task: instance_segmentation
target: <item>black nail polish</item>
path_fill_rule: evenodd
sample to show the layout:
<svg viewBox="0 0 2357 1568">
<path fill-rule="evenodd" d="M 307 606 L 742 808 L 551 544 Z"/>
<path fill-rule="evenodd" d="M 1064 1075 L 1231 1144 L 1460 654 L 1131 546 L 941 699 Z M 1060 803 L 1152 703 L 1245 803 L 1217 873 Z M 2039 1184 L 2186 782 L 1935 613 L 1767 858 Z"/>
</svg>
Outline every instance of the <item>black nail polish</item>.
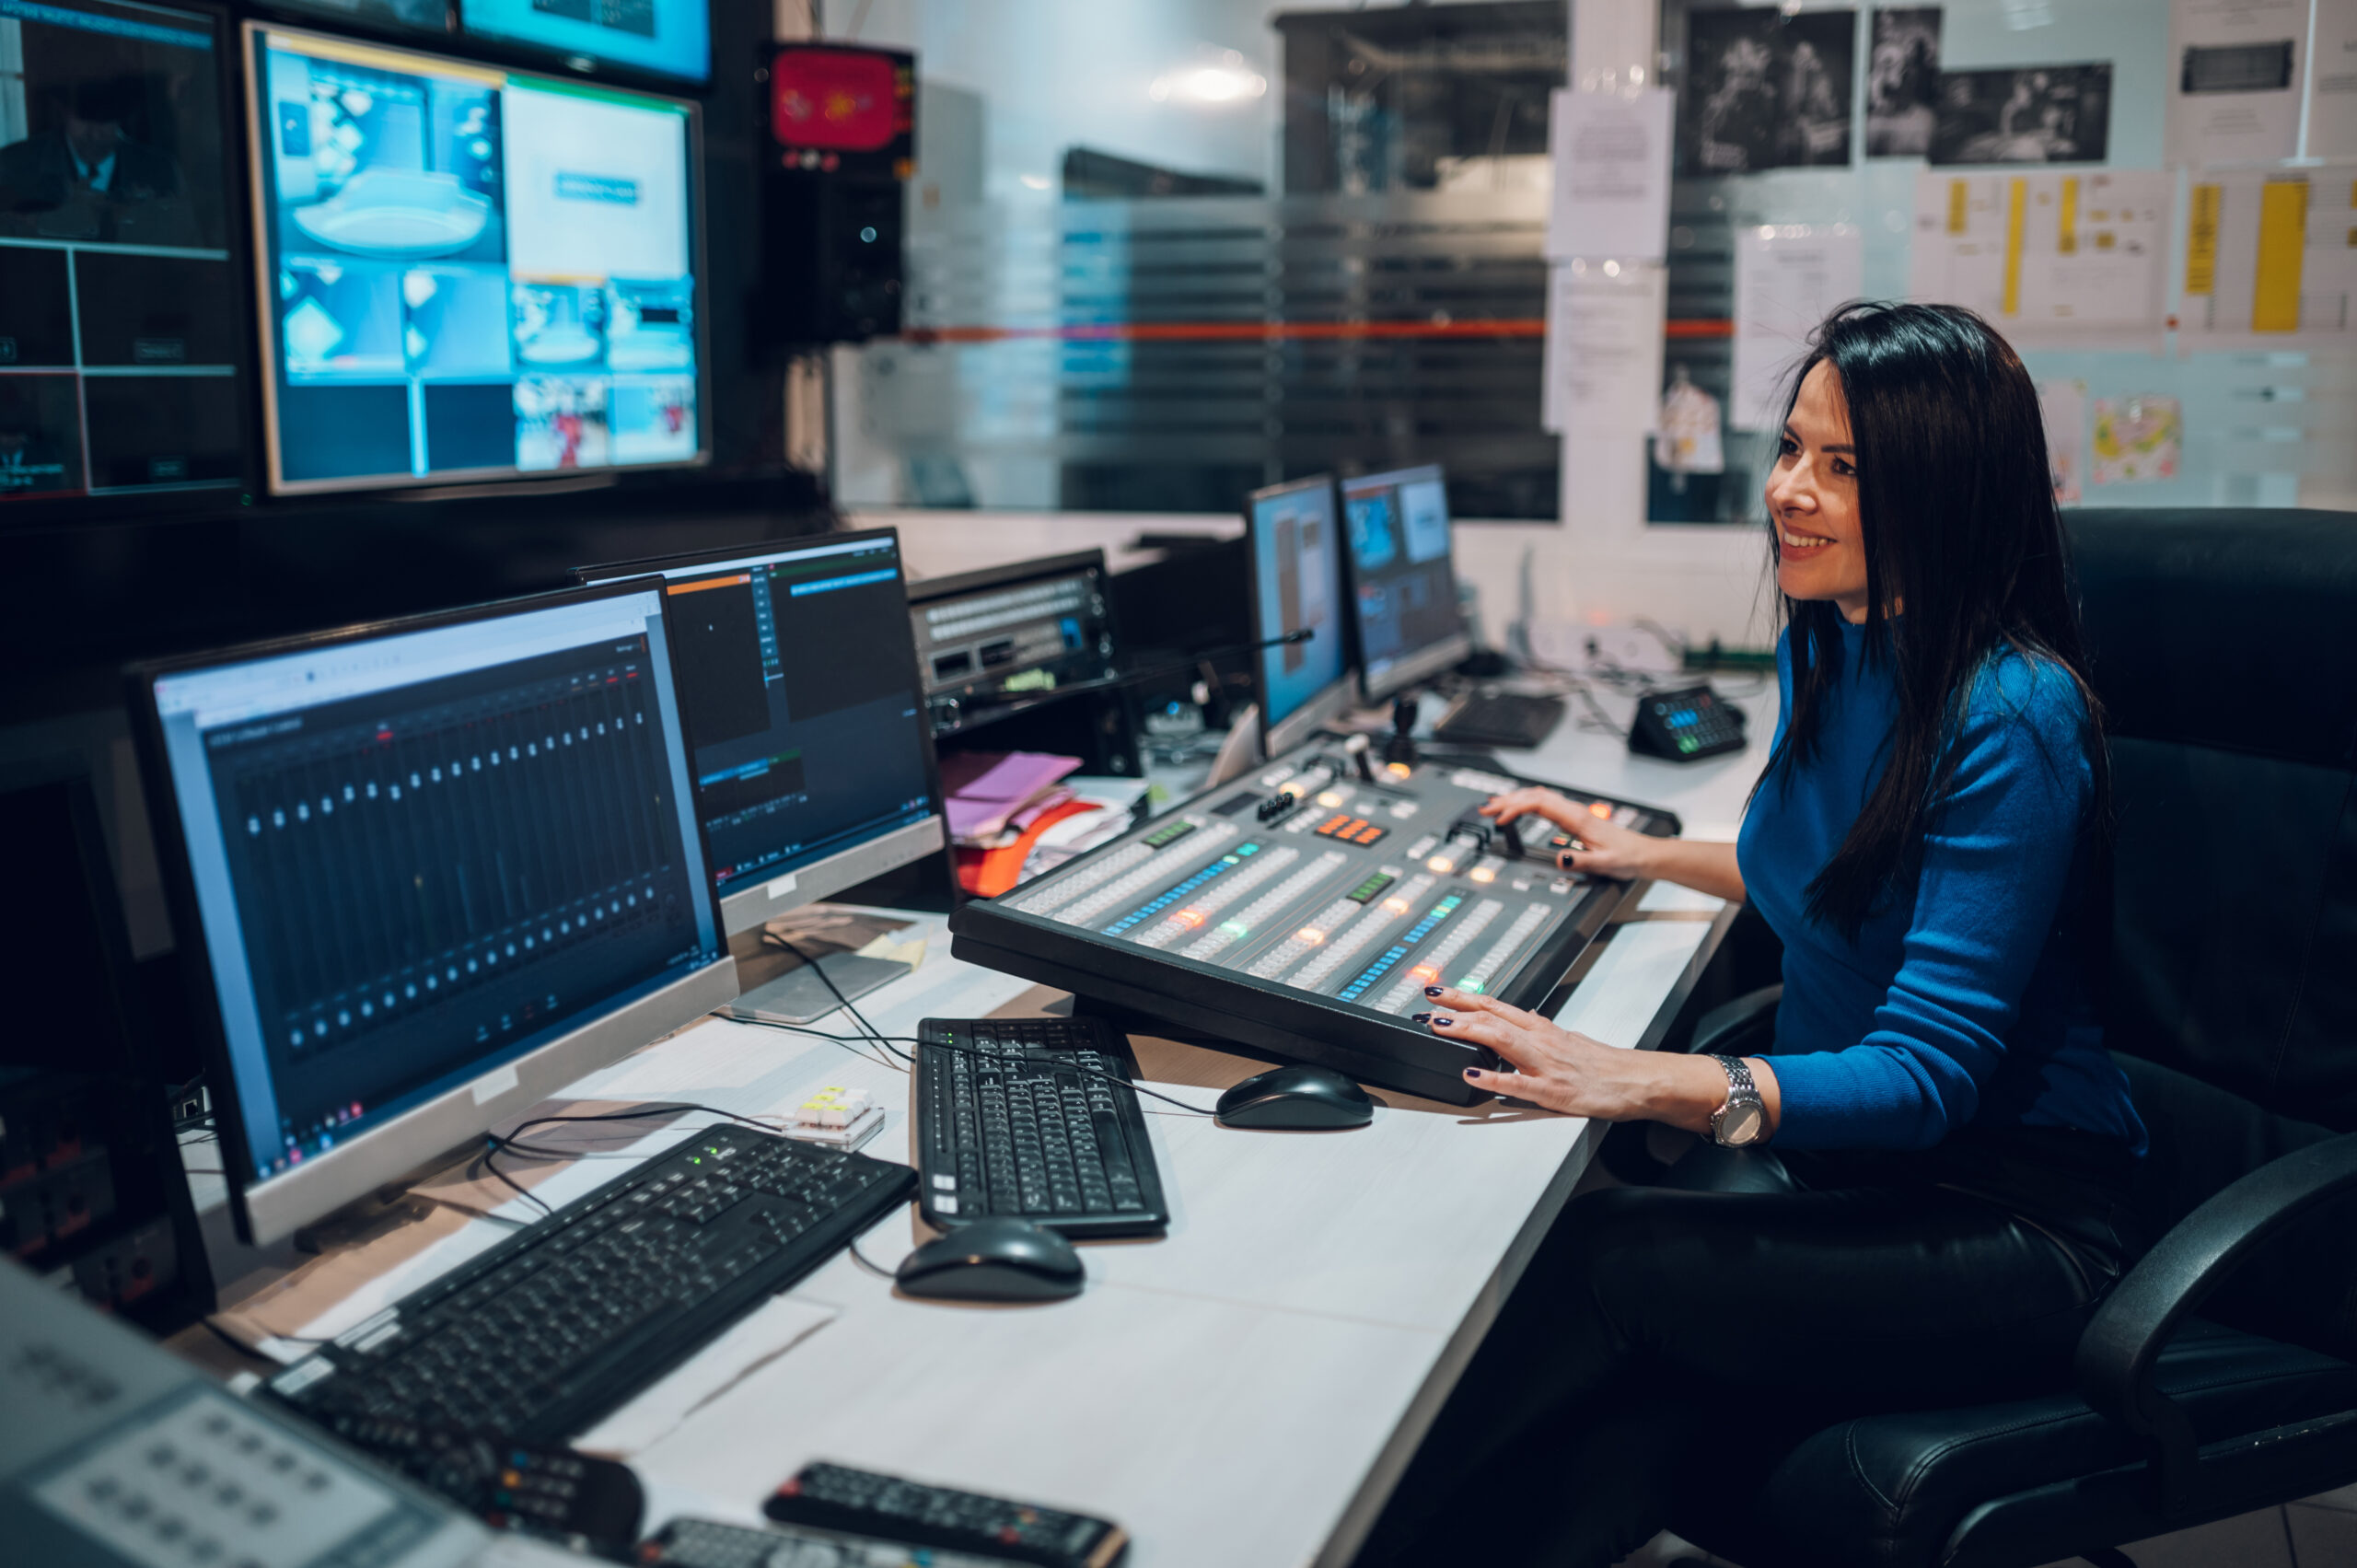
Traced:
<svg viewBox="0 0 2357 1568">
<path fill-rule="evenodd" d="M 1429 1022 L 1433 1016 L 1428 1012 L 1421 1012 L 1411 1015 L 1411 1021 L 1421 1024 Z"/>
<path fill-rule="evenodd" d="M 1439 997 L 1443 993 L 1443 988 L 1437 985 L 1423 987 L 1423 993 L 1430 997 Z"/>
<path fill-rule="evenodd" d="M 1469 1067 L 1464 1070 L 1464 1076 L 1469 1080 L 1477 1080 L 1480 1072 L 1477 1069 Z"/>
<path fill-rule="evenodd" d="M 1449 1027 L 1454 1025 L 1455 1020 L 1447 1016 L 1436 1016 L 1432 1019 L 1433 1025 L 1436 1027 Z"/>
</svg>

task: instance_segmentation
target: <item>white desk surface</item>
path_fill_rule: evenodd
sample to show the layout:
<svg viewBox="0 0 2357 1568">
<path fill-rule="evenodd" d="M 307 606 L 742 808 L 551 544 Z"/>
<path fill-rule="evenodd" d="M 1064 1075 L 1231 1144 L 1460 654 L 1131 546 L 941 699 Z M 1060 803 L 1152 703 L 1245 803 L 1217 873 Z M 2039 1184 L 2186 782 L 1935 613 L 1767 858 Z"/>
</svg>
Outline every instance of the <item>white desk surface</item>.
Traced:
<svg viewBox="0 0 2357 1568">
<path fill-rule="evenodd" d="M 1585 1121 L 1498 1105 L 1468 1110 L 1376 1090 L 1385 1106 L 1365 1131 L 1289 1134 L 1231 1131 L 1145 1100 L 1174 1218 L 1166 1238 L 1083 1245 L 1089 1286 L 1073 1301 L 1008 1307 L 913 1300 L 841 1254 L 789 1294 L 836 1314 L 806 1340 L 727 1388 L 631 1461 L 648 1490 L 648 1529 L 680 1513 L 757 1523 L 760 1499 L 807 1460 L 820 1458 L 1103 1515 L 1130 1530 L 1137 1566 L 1347 1563 L 1525 1260 L 1577 1181 L 1600 1130 Z M 695 1099 L 740 1113 L 780 1111 L 827 1084 L 866 1088 L 888 1116 L 868 1154 L 911 1159 L 906 1075 L 830 1041 L 711 1018 L 582 1080 L 567 1099 Z M 1716 905 L 1662 890 L 1591 948 L 1562 1018 L 1616 1044 L 1635 1045 L 1699 969 Z M 1678 809 L 1692 830 L 1730 830 L 1764 752 L 1768 713 L 1747 754 L 1681 766 L 1628 756 L 1620 740 L 1564 725 L 1545 747 L 1503 759 L 1512 770 Z M 953 959 L 938 916 L 921 969 L 861 1003 L 877 1029 L 906 1036 L 924 1016 L 1023 1015 L 1062 1004 L 1061 994 Z M 1141 1036 L 1135 1042 L 1145 1077 L 1202 1106 L 1264 1063 Z M 395 1295 L 507 1233 L 480 1219 L 410 1260 L 382 1290 Z M 863 1251 L 888 1268 L 928 1232 L 903 1208 L 863 1238 Z M 604 1157 L 560 1168 L 533 1190 L 552 1204 L 585 1192 L 623 1167 Z M 364 1288 L 307 1330 L 332 1334 L 373 1311 L 380 1293 Z M 683 1121 L 633 1146 L 650 1153 L 678 1140 Z M 501 1212 L 520 1220 L 538 1213 L 517 1199 Z M 848 1032 L 841 1014 L 818 1027 Z"/>
</svg>

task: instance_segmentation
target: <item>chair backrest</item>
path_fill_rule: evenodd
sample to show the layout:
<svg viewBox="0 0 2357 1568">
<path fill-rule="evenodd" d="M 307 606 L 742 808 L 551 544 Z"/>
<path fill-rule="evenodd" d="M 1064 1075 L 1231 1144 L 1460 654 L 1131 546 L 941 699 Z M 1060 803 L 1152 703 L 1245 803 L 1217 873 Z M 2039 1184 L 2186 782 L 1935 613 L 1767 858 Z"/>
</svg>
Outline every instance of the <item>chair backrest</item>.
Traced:
<svg viewBox="0 0 2357 1568">
<path fill-rule="evenodd" d="M 2099 695 L 2107 709 L 2114 770 L 2112 947 L 2106 1012 L 2109 1047 L 2228 1090 L 2275 1114 L 2346 1132 L 2357 1128 L 2357 515 L 2315 511 L 2082 509 L 2067 514 Z"/>
</svg>

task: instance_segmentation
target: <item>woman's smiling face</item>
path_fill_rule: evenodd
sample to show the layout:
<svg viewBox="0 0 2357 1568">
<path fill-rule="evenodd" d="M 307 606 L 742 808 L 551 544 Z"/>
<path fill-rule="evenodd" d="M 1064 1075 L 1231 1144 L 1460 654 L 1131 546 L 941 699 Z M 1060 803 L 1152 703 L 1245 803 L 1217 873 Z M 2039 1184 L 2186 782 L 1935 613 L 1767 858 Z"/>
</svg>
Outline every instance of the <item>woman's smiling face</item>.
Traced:
<svg viewBox="0 0 2357 1568">
<path fill-rule="evenodd" d="M 1765 502 L 1776 541 L 1778 587 L 1784 595 L 1795 600 L 1831 600 L 1853 624 L 1866 620 L 1867 570 L 1860 518 L 1854 448 L 1841 385 L 1830 363 L 1820 361 L 1805 376 L 1780 439 L 1779 454 L 1765 488 Z"/>
</svg>

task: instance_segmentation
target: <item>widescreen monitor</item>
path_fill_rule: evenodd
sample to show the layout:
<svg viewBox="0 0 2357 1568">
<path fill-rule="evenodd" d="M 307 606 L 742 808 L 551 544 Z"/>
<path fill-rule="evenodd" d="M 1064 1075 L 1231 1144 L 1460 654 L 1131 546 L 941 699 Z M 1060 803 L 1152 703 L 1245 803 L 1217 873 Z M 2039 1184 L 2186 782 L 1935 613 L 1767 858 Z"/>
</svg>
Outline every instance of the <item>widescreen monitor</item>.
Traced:
<svg viewBox="0 0 2357 1568">
<path fill-rule="evenodd" d="M 1352 692 L 1343 624 L 1343 549 L 1331 476 L 1321 475 L 1254 492 L 1248 499 L 1246 513 L 1250 541 L 1254 641 L 1265 641 L 1306 629 L 1309 640 L 1261 649 L 1255 659 L 1256 691 L 1260 711 L 1264 753 L 1272 757 L 1291 748 L 1351 706 Z"/>
<path fill-rule="evenodd" d="M 694 83 L 702 83 L 710 76 L 710 19 L 707 0 L 459 0 L 460 24 L 467 34 L 516 43 L 562 55 L 578 70 L 611 65 Z"/>
<path fill-rule="evenodd" d="M 284 1236 L 542 1099 L 576 1077 L 728 1002 L 737 993 L 696 821 L 663 593 L 641 580 L 136 668 L 131 691 L 174 900 L 174 923 L 212 1034 L 211 1092 L 240 1232 L 258 1243 Z"/>
<path fill-rule="evenodd" d="M 726 928 L 734 933 L 944 850 L 946 830 L 923 689 L 915 660 L 896 532 L 886 528 L 761 549 L 711 552 L 577 570 L 588 583 L 654 573 L 664 578 L 678 638 L 679 687 L 699 800 Z"/>
<path fill-rule="evenodd" d="M 697 110 L 686 102 L 249 23 L 256 249 L 265 353 L 266 447 L 273 490 L 297 493 L 695 463 L 705 459 L 697 245 Z"/>
<path fill-rule="evenodd" d="M 0 512 L 56 498 L 236 486 L 244 482 L 241 363 L 246 356 L 230 245 L 223 107 L 226 39 L 211 14 L 121 0 L 0 0 Z"/>
<path fill-rule="evenodd" d="M 1452 561 L 1450 519 L 1443 471 L 1436 464 L 1344 480 L 1341 485 L 1359 661 L 1364 695 L 1369 702 L 1384 700 L 1464 660 L 1472 650 L 1458 608 Z"/>
</svg>

